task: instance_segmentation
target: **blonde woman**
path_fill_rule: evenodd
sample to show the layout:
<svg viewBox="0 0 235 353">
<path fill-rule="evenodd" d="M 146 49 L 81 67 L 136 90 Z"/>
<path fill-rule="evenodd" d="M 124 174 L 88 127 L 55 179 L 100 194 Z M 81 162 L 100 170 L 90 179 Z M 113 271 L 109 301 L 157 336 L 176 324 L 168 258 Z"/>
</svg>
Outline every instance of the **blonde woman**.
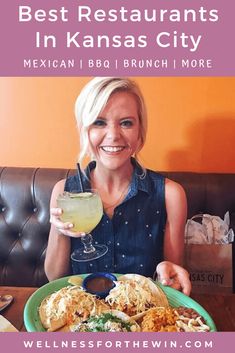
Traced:
<svg viewBox="0 0 235 353">
<path fill-rule="evenodd" d="M 191 287 L 187 271 L 181 267 L 183 259 L 184 243 L 184 230 L 187 208 L 186 198 L 183 188 L 178 184 L 153 171 L 144 168 L 138 161 L 137 155 L 145 143 L 147 126 L 146 110 L 144 100 L 136 82 L 126 78 L 119 78 L 105 77 L 92 79 L 83 89 L 77 99 L 75 110 L 77 122 L 80 134 L 80 163 L 83 164 L 84 158 L 89 158 L 90 162 L 84 170 L 83 182 L 86 187 L 98 190 L 104 206 L 104 213 L 101 221 L 92 233 L 95 240 L 99 243 L 106 244 L 109 249 L 106 255 L 94 261 L 79 263 L 70 260 L 71 253 L 80 246 L 80 232 L 75 233 L 71 229 L 74 225 L 60 221 L 61 209 L 57 209 L 56 200 L 58 195 L 64 191 L 79 190 L 77 176 L 70 177 L 66 180 L 59 181 L 54 187 L 51 199 L 51 228 L 45 264 L 45 269 L 47 276 L 51 280 L 73 273 L 86 273 L 102 271 L 121 273 L 137 273 L 152 277 L 155 270 L 163 284 L 167 284 L 178 289 L 189 295 Z"/>
</svg>

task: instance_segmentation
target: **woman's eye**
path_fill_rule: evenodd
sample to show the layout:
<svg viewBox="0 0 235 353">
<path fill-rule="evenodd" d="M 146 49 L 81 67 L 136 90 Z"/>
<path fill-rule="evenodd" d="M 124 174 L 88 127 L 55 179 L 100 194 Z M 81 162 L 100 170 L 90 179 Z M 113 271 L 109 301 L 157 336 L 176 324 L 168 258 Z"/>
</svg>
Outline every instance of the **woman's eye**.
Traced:
<svg viewBox="0 0 235 353">
<path fill-rule="evenodd" d="M 98 119 L 94 121 L 93 125 L 95 126 L 102 127 L 100 126 L 105 126 L 106 125 L 105 121 L 101 119 Z"/>
<path fill-rule="evenodd" d="M 125 127 L 132 127 L 133 125 L 133 124 L 132 120 L 125 120 L 121 122 L 121 125 Z"/>
</svg>

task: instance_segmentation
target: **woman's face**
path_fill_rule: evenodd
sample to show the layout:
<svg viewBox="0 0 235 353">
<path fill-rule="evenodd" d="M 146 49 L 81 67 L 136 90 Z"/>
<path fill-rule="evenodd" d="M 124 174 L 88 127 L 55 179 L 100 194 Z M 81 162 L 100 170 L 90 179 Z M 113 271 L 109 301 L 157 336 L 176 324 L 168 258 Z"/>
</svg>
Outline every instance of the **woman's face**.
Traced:
<svg viewBox="0 0 235 353">
<path fill-rule="evenodd" d="M 136 100 L 132 94 L 125 92 L 117 92 L 112 95 L 108 101 L 107 104 L 94 123 L 90 126 L 88 134 L 89 137 L 90 147 L 98 165 L 111 170 L 114 170 L 124 166 L 125 164 L 129 164 L 130 158 L 136 151 L 140 143 L 140 125 Z"/>
</svg>

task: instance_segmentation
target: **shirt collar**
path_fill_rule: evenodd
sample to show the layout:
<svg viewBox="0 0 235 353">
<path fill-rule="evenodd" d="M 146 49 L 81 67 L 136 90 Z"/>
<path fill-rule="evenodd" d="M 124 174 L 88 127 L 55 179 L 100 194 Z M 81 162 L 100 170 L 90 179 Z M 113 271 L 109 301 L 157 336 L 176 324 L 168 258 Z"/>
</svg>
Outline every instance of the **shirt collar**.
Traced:
<svg viewBox="0 0 235 353">
<path fill-rule="evenodd" d="M 135 160 L 137 159 L 132 158 L 131 162 L 132 162 L 134 168 L 133 173 L 130 190 L 131 195 L 133 195 L 137 194 L 138 191 L 142 191 L 147 193 L 150 194 L 151 192 L 151 188 L 150 181 L 145 169 Z"/>
<path fill-rule="evenodd" d="M 82 179 L 84 186 L 85 189 L 91 189 L 91 184 L 90 175 L 91 171 L 95 168 L 96 164 L 96 162 L 95 161 L 91 161 L 86 167 L 83 172 L 82 175 Z"/>
</svg>

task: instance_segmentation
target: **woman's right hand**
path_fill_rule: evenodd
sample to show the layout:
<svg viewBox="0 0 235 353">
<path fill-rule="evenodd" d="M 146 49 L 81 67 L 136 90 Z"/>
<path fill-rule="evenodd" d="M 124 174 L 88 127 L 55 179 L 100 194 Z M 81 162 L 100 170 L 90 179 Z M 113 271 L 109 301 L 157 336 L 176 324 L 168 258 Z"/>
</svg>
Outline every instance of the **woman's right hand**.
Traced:
<svg viewBox="0 0 235 353">
<path fill-rule="evenodd" d="M 56 228 L 58 232 L 66 236 L 72 237 L 76 237 L 75 238 L 83 236 L 85 234 L 82 232 L 75 232 L 72 230 L 73 226 L 73 224 L 69 222 L 65 222 L 65 223 L 60 220 L 60 216 L 61 216 L 63 211 L 62 210 L 61 208 L 51 208 L 50 211 L 50 223 Z"/>
<path fill-rule="evenodd" d="M 187 270 L 180 266 L 173 263 L 169 261 L 162 261 L 157 265 L 156 269 L 157 277 L 159 281 L 161 284 L 170 286 L 175 289 L 180 290 L 186 295 L 189 296 L 191 291 L 191 282 L 189 278 L 189 274 Z"/>
</svg>

